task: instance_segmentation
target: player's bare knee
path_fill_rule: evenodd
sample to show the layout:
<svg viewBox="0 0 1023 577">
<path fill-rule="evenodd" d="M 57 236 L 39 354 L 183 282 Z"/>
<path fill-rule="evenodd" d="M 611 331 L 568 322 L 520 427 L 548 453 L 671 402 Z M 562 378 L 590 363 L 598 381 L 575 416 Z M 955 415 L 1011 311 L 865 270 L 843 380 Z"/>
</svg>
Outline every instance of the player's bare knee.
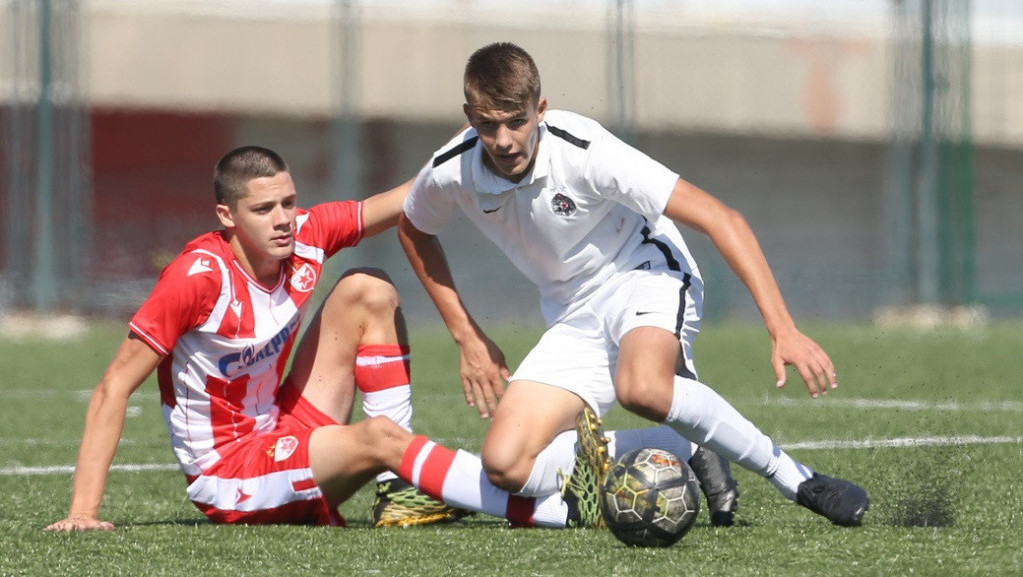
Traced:
<svg viewBox="0 0 1023 577">
<path fill-rule="evenodd" d="M 337 285 L 344 288 L 349 291 L 353 291 L 358 294 L 366 292 L 397 292 L 393 282 L 387 273 L 381 269 L 373 267 L 357 267 L 345 271 L 339 279 Z"/>
<path fill-rule="evenodd" d="M 528 480 L 529 470 L 523 467 L 522 460 L 517 452 L 501 450 L 489 450 L 484 446 L 481 456 L 483 469 L 488 479 L 493 485 L 510 492 L 516 492 L 522 489 Z"/>
<path fill-rule="evenodd" d="M 375 439 L 382 440 L 403 437 L 410 433 L 389 418 L 385 416 L 375 416 L 364 419 L 369 432 Z"/>
<path fill-rule="evenodd" d="M 338 281 L 332 294 L 353 305 L 361 306 L 370 312 L 388 314 L 400 307 L 400 297 L 396 288 L 390 278 L 383 270 L 370 267 L 361 267 L 347 270 Z"/>
<path fill-rule="evenodd" d="M 384 416 L 374 416 L 366 419 L 359 424 L 364 428 L 366 446 L 375 447 L 375 452 L 385 466 L 393 467 L 396 460 L 399 461 L 412 437 L 411 433 L 390 419 Z"/>
<path fill-rule="evenodd" d="M 624 380 L 616 383 L 616 394 L 619 404 L 627 410 L 643 417 L 659 422 L 666 418 L 667 412 L 670 407 L 673 389 L 669 383 L 660 383 L 655 379 L 649 380 Z"/>
<path fill-rule="evenodd" d="M 495 486 L 506 491 L 514 493 L 520 491 L 525 485 L 529 476 L 523 476 L 514 468 L 509 469 L 503 468 L 488 467 L 484 460 L 484 471 L 489 481 Z"/>
</svg>

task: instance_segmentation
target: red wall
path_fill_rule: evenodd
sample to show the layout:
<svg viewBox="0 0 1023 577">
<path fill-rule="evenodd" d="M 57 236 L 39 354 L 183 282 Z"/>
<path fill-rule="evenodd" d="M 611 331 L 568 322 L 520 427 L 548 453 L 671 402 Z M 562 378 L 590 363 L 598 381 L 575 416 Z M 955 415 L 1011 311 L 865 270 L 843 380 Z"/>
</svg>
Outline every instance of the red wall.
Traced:
<svg viewBox="0 0 1023 577">
<path fill-rule="evenodd" d="M 214 217 L 212 179 L 214 163 L 230 148 L 232 141 L 232 121 L 227 115 L 205 114 L 184 115 L 153 111 L 131 112 L 94 109 L 91 115 L 93 162 L 95 267 L 98 276 L 149 277 L 158 272 L 189 238 L 218 226 Z"/>
</svg>

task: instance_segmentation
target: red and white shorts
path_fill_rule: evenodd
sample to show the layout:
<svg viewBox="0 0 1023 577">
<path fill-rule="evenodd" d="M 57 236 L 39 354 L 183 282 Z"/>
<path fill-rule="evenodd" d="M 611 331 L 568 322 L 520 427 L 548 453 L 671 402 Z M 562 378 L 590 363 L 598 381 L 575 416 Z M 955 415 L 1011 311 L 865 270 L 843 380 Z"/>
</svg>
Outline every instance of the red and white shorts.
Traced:
<svg viewBox="0 0 1023 577">
<path fill-rule="evenodd" d="M 188 477 L 187 493 L 192 502 L 215 523 L 252 524 L 302 524 L 344 526 L 345 521 L 336 509 L 330 506 L 322 492 L 313 479 L 308 450 L 310 436 L 317 427 L 338 423 L 314 407 L 286 382 L 281 388 L 278 399 L 281 409 L 277 428 L 272 432 L 252 436 L 236 444 L 213 466 L 196 477 Z"/>
</svg>

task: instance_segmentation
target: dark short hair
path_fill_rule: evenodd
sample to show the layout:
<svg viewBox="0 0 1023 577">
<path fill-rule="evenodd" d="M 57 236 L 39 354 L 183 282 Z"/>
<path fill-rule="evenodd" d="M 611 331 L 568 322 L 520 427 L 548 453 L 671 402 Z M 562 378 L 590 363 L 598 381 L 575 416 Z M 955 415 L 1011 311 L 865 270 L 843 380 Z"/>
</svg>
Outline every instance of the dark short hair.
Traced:
<svg viewBox="0 0 1023 577">
<path fill-rule="evenodd" d="M 538 69 L 531 56 L 523 48 L 508 42 L 499 42 L 482 47 L 472 54 L 466 65 L 463 80 L 463 88 L 466 101 L 472 108 L 507 111 L 516 111 L 538 103 L 541 93 L 541 83 Z"/>
<path fill-rule="evenodd" d="M 220 159 L 216 165 L 213 180 L 214 190 L 217 203 L 227 205 L 234 208 L 239 200 L 247 194 L 247 184 L 253 179 L 274 176 L 279 173 L 289 171 L 288 166 L 281 156 L 269 149 L 257 146 L 244 146 L 232 150 Z"/>
</svg>

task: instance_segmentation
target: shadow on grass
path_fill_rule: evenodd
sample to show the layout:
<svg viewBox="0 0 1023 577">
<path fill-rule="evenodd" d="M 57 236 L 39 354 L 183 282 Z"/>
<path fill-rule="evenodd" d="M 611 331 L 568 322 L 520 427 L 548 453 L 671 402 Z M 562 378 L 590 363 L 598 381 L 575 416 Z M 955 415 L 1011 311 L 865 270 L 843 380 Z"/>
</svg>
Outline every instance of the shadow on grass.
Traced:
<svg viewBox="0 0 1023 577">
<path fill-rule="evenodd" d="M 918 494 L 905 496 L 895 503 L 893 510 L 887 520 L 888 524 L 895 527 L 948 527 L 954 524 L 956 515 L 954 504 L 954 500 L 947 490 L 939 488 L 931 488 Z"/>
</svg>

